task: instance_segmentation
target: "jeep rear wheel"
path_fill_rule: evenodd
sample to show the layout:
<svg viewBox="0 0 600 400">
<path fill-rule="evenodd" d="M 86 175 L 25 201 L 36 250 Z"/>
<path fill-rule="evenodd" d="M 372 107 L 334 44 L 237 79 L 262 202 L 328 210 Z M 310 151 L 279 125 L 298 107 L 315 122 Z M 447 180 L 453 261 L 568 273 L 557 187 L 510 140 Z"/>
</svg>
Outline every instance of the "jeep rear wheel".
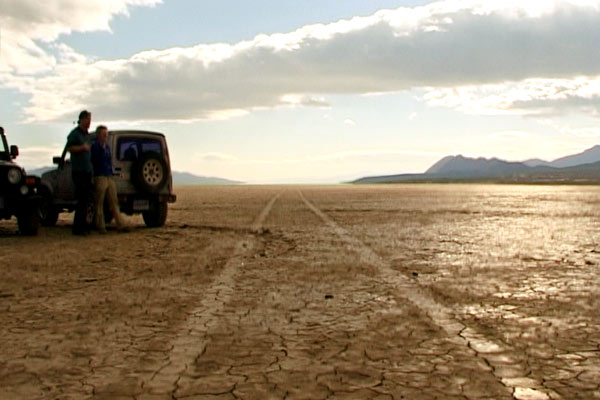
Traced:
<svg viewBox="0 0 600 400">
<path fill-rule="evenodd" d="M 159 202 L 154 209 L 147 211 L 142 212 L 144 223 L 149 227 L 162 227 L 165 223 L 167 218 L 168 208 L 168 204 L 165 202 Z"/>
<path fill-rule="evenodd" d="M 167 181 L 170 173 L 166 161 L 159 153 L 153 152 L 146 152 L 134 164 L 132 167 L 132 182 L 142 191 L 151 193 L 155 193 L 159 191 L 163 188 Z"/>
</svg>

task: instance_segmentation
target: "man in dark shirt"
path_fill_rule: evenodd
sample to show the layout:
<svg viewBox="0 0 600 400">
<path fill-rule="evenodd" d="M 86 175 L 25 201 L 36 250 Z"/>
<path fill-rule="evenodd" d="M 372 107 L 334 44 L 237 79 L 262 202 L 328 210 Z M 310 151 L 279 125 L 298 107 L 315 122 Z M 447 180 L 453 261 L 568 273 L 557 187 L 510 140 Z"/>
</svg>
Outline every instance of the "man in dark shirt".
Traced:
<svg viewBox="0 0 600 400">
<path fill-rule="evenodd" d="M 91 151 L 91 157 L 94 174 L 94 182 L 96 226 L 100 233 L 106 233 L 104 214 L 104 205 L 105 197 L 108 201 L 109 209 L 117 225 L 117 230 L 121 231 L 128 230 L 124 225 L 123 220 L 119 211 L 119 206 L 116 189 L 116 185 L 113 179 L 112 154 L 107 142 L 108 130 L 106 126 L 101 125 L 96 128 L 96 141 L 92 144 Z"/>
<path fill-rule="evenodd" d="M 71 156 L 72 178 L 74 183 L 77 202 L 72 229 L 73 235 L 85 235 L 89 233 L 87 221 L 87 214 L 92 192 L 92 167 L 90 149 L 90 137 L 88 130 L 91 123 L 91 113 L 85 110 L 80 112 L 78 120 L 78 126 L 69 133 L 67 140 L 66 149 L 70 152 Z"/>
</svg>

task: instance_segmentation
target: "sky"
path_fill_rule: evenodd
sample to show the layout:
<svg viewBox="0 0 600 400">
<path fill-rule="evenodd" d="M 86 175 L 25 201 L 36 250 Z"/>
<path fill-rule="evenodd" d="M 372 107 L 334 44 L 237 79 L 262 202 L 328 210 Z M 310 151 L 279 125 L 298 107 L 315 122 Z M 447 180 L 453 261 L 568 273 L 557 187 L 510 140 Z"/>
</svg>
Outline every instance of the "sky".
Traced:
<svg viewBox="0 0 600 400">
<path fill-rule="evenodd" d="M 460 155 L 520 161 L 535 158 L 550 160 L 582 151 L 600 143 L 600 0 L 445 0 L 441 1 L 361 0 L 97 0 L 0 0 L 0 121 L 10 141 L 20 147 L 19 163 L 29 169 L 51 165 L 52 155 L 59 155 L 81 109 L 92 111 L 92 125 L 105 124 L 111 129 L 139 129 L 163 132 L 167 137 L 173 170 L 252 183 L 335 183 L 365 176 L 423 172 L 443 156 Z"/>
</svg>

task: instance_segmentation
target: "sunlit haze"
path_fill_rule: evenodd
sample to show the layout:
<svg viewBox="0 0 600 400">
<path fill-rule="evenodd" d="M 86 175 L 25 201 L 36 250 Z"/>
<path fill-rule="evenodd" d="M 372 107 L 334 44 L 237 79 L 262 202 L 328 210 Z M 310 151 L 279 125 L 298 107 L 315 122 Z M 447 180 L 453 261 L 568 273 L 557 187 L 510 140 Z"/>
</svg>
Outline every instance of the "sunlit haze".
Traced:
<svg viewBox="0 0 600 400">
<path fill-rule="evenodd" d="M 92 111 L 92 127 L 103 123 L 111 129 L 140 129 L 160 131 L 167 135 L 173 170 L 254 183 L 307 183 L 338 182 L 369 175 L 422 172 L 445 155 L 496 157 L 512 161 L 536 158 L 551 160 L 584 150 L 600 143 L 600 0 L 513 1 L 451 0 L 437 2 L 388 0 L 218 1 L 168 0 L 108 0 L 68 1 L 0 0 L 0 125 L 4 127 L 10 142 L 20 146 L 19 162 L 29 169 L 51 165 L 52 155 L 59 155 L 80 109 Z"/>
</svg>

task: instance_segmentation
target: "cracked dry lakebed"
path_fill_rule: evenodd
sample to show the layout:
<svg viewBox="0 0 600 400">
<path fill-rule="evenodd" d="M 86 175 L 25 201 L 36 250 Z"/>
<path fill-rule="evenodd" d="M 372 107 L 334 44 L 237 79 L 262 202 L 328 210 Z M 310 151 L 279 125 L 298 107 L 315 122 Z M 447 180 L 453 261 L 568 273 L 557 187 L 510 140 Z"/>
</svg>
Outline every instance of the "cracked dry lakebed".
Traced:
<svg viewBox="0 0 600 400">
<path fill-rule="evenodd" d="M 42 228 L 36 237 L 19 237 L 15 221 L 0 221 L 0 399 L 114 399 L 118 400 L 209 399 L 600 399 L 600 187 L 587 186 L 427 185 L 177 187 L 178 202 L 172 205 L 164 228 L 146 229 L 139 216 L 126 217 L 132 231 L 74 238 L 70 233 L 71 214 L 62 214 L 56 227 Z"/>
</svg>

